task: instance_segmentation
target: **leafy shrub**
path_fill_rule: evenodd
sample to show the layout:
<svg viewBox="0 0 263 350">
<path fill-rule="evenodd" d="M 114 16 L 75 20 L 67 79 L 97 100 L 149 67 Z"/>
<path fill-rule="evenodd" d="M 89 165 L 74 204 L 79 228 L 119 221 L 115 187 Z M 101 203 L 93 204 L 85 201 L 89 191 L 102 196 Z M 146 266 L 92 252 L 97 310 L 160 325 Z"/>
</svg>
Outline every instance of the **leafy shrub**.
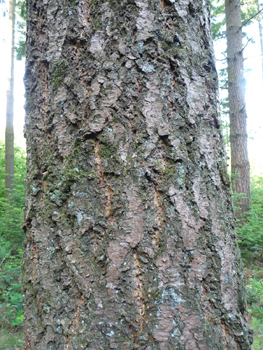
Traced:
<svg viewBox="0 0 263 350">
<path fill-rule="evenodd" d="M 253 269 L 249 271 L 251 275 L 247 283 L 247 292 L 248 310 L 251 316 L 250 324 L 250 328 L 252 328 L 254 332 L 254 341 L 252 347 L 253 350 L 263 350 L 263 282 L 263 270 L 253 266 Z"/>
<path fill-rule="evenodd" d="M 263 175 L 258 176 L 251 176 L 251 206 L 250 211 L 244 214 L 245 220 L 238 223 L 237 231 L 239 239 L 239 245 L 243 261 L 246 267 L 247 281 L 247 291 L 248 309 L 251 318 L 249 326 L 254 332 L 253 336 L 254 340 L 252 347 L 253 350 L 263 350 L 263 269 L 262 271 L 263 263 Z M 234 193 L 233 198 L 235 210 L 238 210 L 238 203 L 243 194 L 238 195 Z"/>
<path fill-rule="evenodd" d="M 14 177 L 15 184 L 14 195 L 14 203 L 12 207 L 9 202 L 5 197 L 5 148 L 4 143 L 0 140 L 0 236 L 5 238 L 5 240 L 9 241 L 11 245 L 17 247 L 17 248 L 21 247 L 22 242 L 24 234 L 21 228 L 22 219 L 23 213 L 23 208 L 25 204 L 25 184 L 24 180 L 26 176 L 26 156 L 24 151 L 19 147 L 15 147 L 15 161 L 14 168 L 15 172 Z"/>
<path fill-rule="evenodd" d="M 262 328 L 263 326 L 263 279 L 259 279 L 256 275 L 255 278 L 251 278 L 248 283 L 247 286 L 247 298 L 249 307 L 249 311 L 251 314 L 253 316 L 259 321 L 262 323 Z"/>
<path fill-rule="evenodd" d="M 263 262 L 263 175 L 259 176 L 255 176 L 251 177 L 251 209 L 246 215 L 247 220 L 242 226 L 237 228 L 239 239 L 239 244 L 242 256 L 246 265 L 250 264 L 257 260 Z"/>
<path fill-rule="evenodd" d="M 21 290 L 21 284 L 20 280 L 21 270 L 22 253 L 22 249 L 20 248 L 17 255 L 11 255 L 12 249 L 10 249 L 10 243 L 6 241 L 2 238 L 0 238 L 0 306 L 0 324 L 11 327 L 14 326 L 18 326 L 22 325 L 23 321 L 23 308 Z"/>
<path fill-rule="evenodd" d="M 9 329 L 1 329 L 0 332 L 0 350 L 14 350 L 22 349 L 23 343 L 23 339 L 24 335 L 21 329 L 17 329 L 11 332 Z"/>
<path fill-rule="evenodd" d="M 263 326 L 262 322 L 255 317 L 252 317 L 250 325 L 250 328 L 253 329 L 253 336 L 254 342 L 253 340 L 252 350 L 262 350 L 263 348 Z"/>
<path fill-rule="evenodd" d="M 25 152 L 19 147 L 15 147 L 15 161 L 14 168 L 15 172 L 14 177 L 15 184 L 14 193 L 14 200 L 12 204 L 5 198 L 5 148 L 4 143 L 0 140 L 0 327 L 11 329 L 22 325 L 23 321 L 23 311 L 21 289 L 20 279 L 22 255 L 22 242 L 24 234 L 21 228 L 23 208 L 25 201 L 25 184 L 24 180 L 26 175 L 26 159 Z"/>
</svg>

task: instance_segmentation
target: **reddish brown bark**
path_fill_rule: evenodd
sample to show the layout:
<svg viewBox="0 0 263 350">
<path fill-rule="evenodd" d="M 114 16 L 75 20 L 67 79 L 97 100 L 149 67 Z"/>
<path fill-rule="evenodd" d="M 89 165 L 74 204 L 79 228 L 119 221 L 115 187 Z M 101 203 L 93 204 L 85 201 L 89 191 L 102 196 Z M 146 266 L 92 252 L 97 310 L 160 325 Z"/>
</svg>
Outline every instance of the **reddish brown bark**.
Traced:
<svg viewBox="0 0 263 350">
<path fill-rule="evenodd" d="M 231 197 L 218 111 L 217 82 L 210 32 L 209 9 L 202 1 L 159 1 L 132 0 L 107 2 L 95 0 L 59 4 L 52 1 L 29 2 L 26 77 L 27 104 L 26 129 L 28 159 L 27 192 L 24 227 L 26 233 L 23 280 L 27 342 L 26 349 L 37 350 L 159 349 L 200 349 L 250 349 L 246 317 L 245 291 L 234 225 Z"/>
<path fill-rule="evenodd" d="M 259 30 L 260 43 L 261 53 L 261 58 L 262 80 L 262 87 L 263 85 L 263 33 L 262 16 L 262 12 L 260 12 L 257 18 Z M 260 5 L 258 0 L 256 2 L 258 12 L 262 9 L 262 5 Z"/>
<path fill-rule="evenodd" d="M 236 205 L 240 208 L 236 212 L 237 219 L 244 220 L 241 215 L 249 210 L 250 194 L 250 168 L 248 156 L 247 142 L 248 138 L 247 129 L 247 118 L 245 96 L 245 82 L 243 72 L 243 54 L 242 37 L 241 14 L 240 0 L 225 0 L 227 47 L 228 75 L 228 87 L 229 103 L 230 125 L 231 168 L 232 180 L 232 186 L 233 192 L 239 195 Z"/>
<path fill-rule="evenodd" d="M 8 197 L 11 205 L 13 204 L 14 176 L 14 58 L 15 50 L 14 46 L 15 34 L 15 0 L 9 0 L 9 17 L 7 34 L 7 40 L 9 45 L 10 55 L 9 59 L 8 78 L 7 93 L 6 118 L 5 141 L 5 181 L 6 197 Z"/>
</svg>

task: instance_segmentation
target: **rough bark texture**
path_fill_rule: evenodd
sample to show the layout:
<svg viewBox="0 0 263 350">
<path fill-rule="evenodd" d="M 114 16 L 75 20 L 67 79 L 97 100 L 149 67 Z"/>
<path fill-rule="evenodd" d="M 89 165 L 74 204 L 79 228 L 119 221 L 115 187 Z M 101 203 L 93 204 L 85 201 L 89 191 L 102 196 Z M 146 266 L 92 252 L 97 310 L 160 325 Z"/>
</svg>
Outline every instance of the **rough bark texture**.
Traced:
<svg viewBox="0 0 263 350">
<path fill-rule="evenodd" d="M 24 226 L 26 236 L 24 248 L 23 283 L 25 311 L 26 350 L 169 349 L 188 350 L 235 349 L 251 349 L 246 320 L 246 300 L 238 247 L 218 109 L 217 82 L 210 31 L 208 3 L 200 0 L 188 1 L 131 0 L 121 1 L 39 1 L 28 2 L 28 23 L 26 77 L 26 129 L 28 160 L 27 191 Z"/>
<path fill-rule="evenodd" d="M 250 168 L 248 156 L 247 143 L 248 136 L 247 131 L 247 118 L 245 96 L 245 82 L 243 74 L 243 53 L 242 38 L 241 15 L 241 11 L 240 0 L 225 0 L 227 48 L 228 68 L 228 87 L 229 103 L 230 125 L 231 168 L 233 192 L 246 195 L 239 198 L 237 205 L 241 209 L 236 212 L 237 217 L 242 220 L 242 213 L 243 213 L 249 210 L 250 195 Z"/>
<path fill-rule="evenodd" d="M 14 53 L 15 27 L 15 0 L 9 0 L 9 18 L 7 34 L 7 40 L 9 44 L 10 53 L 10 57 L 8 72 L 7 98 L 6 113 L 6 119 L 5 142 L 5 181 L 6 197 L 10 197 L 10 204 L 12 204 L 13 193 L 14 185 Z"/>
</svg>

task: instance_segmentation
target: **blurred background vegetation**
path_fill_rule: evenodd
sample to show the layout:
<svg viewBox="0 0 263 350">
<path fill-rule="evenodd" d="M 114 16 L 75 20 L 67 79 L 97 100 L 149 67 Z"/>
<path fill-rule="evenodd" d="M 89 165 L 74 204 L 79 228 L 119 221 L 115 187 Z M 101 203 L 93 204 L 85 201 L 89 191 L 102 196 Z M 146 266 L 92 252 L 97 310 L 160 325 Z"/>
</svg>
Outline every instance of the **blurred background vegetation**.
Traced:
<svg viewBox="0 0 263 350">
<path fill-rule="evenodd" d="M 5 149 L 4 142 L 0 140 L 0 350 L 17 349 L 21 348 L 23 336 L 22 330 L 23 320 L 23 310 L 21 290 L 21 282 L 20 277 L 21 273 L 22 251 L 22 245 L 24 234 L 21 228 L 23 213 L 23 208 L 25 204 L 25 188 L 26 166 L 26 155 L 24 150 L 19 147 L 15 147 L 15 172 L 14 176 L 15 180 L 14 200 L 14 204 L 11 208 L 10 201 L 5 196 Z"/>
</svg>

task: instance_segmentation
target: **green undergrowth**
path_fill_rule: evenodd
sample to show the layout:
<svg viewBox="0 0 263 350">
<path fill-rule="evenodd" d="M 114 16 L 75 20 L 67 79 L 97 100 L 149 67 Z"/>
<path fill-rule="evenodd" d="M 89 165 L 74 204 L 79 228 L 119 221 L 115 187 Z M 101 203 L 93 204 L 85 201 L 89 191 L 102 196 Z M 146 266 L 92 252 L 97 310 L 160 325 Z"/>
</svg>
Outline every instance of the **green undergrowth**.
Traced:
<svg viewBox="0 0 263 350">
<path fill-rule="evenodd" d="M 252 265 L 250 269 L 245 269 L 245 274 L 247 277 L 247 293 L 248 309 L 250 318 L 249 323 L 250 328 L 254 331 L 254 341 L 252 346 L 252 350 L 263 350 L 263 269 L 256 266 Z"/>
<path fill-rule="evenodd" d="M 263 348 L 263 332 L 262 321 L 254 317 L 253 316 L 250 322 L 250 328 L 254 331 L 253 336 L 254 342 L 253 340 L 252 350 L 262 350 Z"/>
<path fill-rule="evenodd" d="M 15 182 L 13 198 L 12 202 L 5 199 L 5 148 L 4 143 L 0 140 L 0 331 L 0 349 L 14 349 L 16 344 L 18 349 L 21 342 L 18 341 L 21 336 L 23 321 L 23 311 L 21 289 L 21 280 L 22 244 L 24 234 L 21 228 L 23 212 L 23 208 L 25 204 L 25 191 L 26 159 L 25 152 L 19 147 L 15 147 L 15 162 L 14 166 L 15 172 L 14 180 Z"/>
<path fill-rule="evenodd" d="M 12 250 L 9 243 L 0 238 L 0 243 L 1 247 L 0 254 L 0 325 L 7 327 L 11 329 L 23 324 L 23 311 L 21 289 L 21 283 L 20 279 L 21 275 L 22 249 L 20 248 L 16 254 L 12 254 Z"/>
<path fill-rule="evenodd" d="M 22 329 L 19 329 L 15 331 L 10 332 L 9 330 L 5 329 L 1 329 L 0 332 L 0 350 L 18 350 L 22 349 L 24 335 Z"/>
<path fill-rule="evenodd" d="M 0 236 L 2 237 L 14 247 L 18 248 L 22 246 L 24 234 L 21 228 L 22 219 L 23 215 L 23 208 L 25 204 L 25 188 L 26 166 L 26 158 L 25 151 L 19 147 L 15 146 L 14 174 L 14 187 L 13 204 L 11 205 L 9 201 L 5 198 L 5 147 L 3 141 L 0 141 Z"/>
<path fill-rule="evenodd" d="M 255 176 L 251 177 L 251 207 L 250 211 L 246 215 L 246 221 L 240 228 L 239 226 L 237 230 L 239 238 L 239 244 L 241 251 L 242 257 L 244 261 L 246 266 L 248 266 L 256 262 L 262 263 L 263 268 L 263 174 L 260 176 Z"/>
<path fill-rule="evenodd" d="M 249 327 L 254 331 L 252 350 L 263 350 L 263 174 L 256 176 L 251 176 L 251 207 L 248 213 L 245 214 L 245 222 L 237 228 L 240 249 L 243 262 L 245 269 L 245 274 L 247 286 L 247 296 L 249 316 Z M 239 198 L 234 196 L 234 200 Z"/>
</svg>

